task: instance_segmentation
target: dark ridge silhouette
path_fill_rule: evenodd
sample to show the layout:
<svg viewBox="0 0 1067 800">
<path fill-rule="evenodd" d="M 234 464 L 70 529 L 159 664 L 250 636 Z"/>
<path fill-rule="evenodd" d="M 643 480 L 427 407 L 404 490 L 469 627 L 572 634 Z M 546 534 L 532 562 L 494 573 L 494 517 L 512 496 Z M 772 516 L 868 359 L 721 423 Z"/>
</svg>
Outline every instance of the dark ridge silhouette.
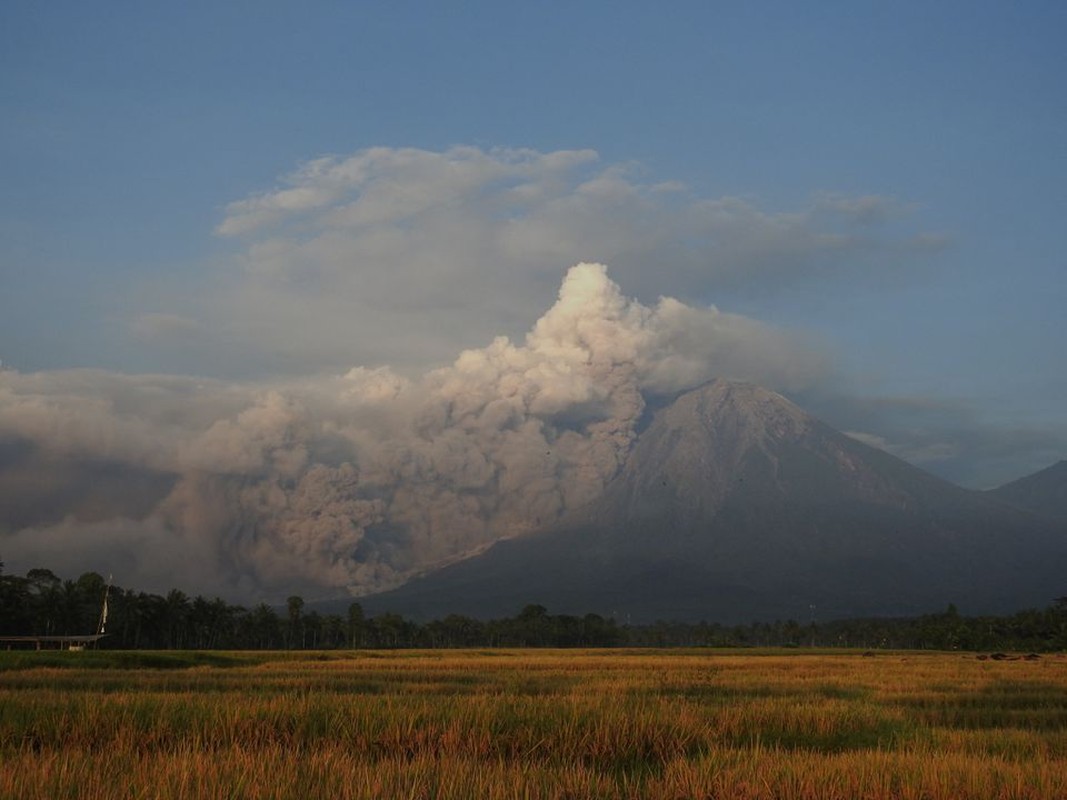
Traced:
<svg viewBox="0 0 1067 800">
<path fill-rule="evenodd" d="M 1063 460 L 1045 469 L 992 490 L 988 494 L 1012 505 L 1067 523 L 1067 460 Z"/>
</svg>

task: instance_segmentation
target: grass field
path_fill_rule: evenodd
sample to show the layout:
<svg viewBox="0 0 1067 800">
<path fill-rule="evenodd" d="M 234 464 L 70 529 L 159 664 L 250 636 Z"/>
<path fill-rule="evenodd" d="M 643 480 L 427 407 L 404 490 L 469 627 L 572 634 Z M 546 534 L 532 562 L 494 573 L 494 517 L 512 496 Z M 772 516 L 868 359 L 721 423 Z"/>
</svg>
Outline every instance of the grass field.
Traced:
<svg viewBox="0 0 1067 800">
<path fill-rule="evenodd" d="M 296 653 L 0 653 L 0 798 L 821 798 L 924 798 L 1067 798 L 1067 658 L 1056 655 L 1033 660 L 991 661 L 964 654 L 752 652 L 754 651 L 427 651 Z"/>
</svg>

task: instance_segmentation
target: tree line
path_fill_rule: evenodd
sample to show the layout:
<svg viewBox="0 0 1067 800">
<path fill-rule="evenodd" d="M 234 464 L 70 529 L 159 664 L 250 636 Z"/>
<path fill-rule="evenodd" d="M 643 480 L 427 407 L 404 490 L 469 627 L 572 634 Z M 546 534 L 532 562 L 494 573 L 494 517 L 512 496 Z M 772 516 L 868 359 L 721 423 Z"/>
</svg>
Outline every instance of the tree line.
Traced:
<svg viewBox="0 0 1067 800">
<path fill-rule="evenodd" d="M 869 649 L 1006 650 L 1043 652 L 1067 650 L 1067 597 L 1058 598 L 1046 609 L 1030 609 L 1006 616 L 964 616 L 952 605 L 942 612 L 901 619 L 875 618 L 803 623 L 792 620 L 735 625 L 669 622 L 622 624 L 597 614 L 553 615 L 542 605 L 530 604 L 511 617 L 485 621 L 454 614 L 423 624 L 389 612 L 368 618 L 358 602 L 352 602 L 344 615 L 308 610 L 302 597 L 293 595 L 282 608 L 262 603 L 251 608 L 201 596 L 190 597 L 178 588 L 159 595 L 108 585 L 102 576 L 91 571 L 74 580 L 64 580 L 45 568 L 32 569 L 23 577 L 4 574 L 0 563 L 0 636 L 81 635 L 98 632 L 105 591 L 108 597 L 105 637 L 98 646 L 109 649 L 295 649 L 520 647 L 844 647 Z"/>
</svg>

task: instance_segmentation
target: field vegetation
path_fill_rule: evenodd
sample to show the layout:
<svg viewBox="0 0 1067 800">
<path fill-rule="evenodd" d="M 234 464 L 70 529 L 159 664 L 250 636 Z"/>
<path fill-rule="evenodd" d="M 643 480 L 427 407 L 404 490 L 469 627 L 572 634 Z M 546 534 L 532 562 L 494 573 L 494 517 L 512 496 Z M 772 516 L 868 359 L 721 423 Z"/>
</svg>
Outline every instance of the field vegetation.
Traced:
<svg viewBox="0 0 1067 800">
<path fill-rule="evenodd" d="M 964 616 L 951 604 L 946 610 L 911 618 L 838 619 L 816 622 L 813 608 L 806 622 L 788 619 L 729 626 L 713 622 L 651 622 L 631 624 L 592 613 L 581 615 L 553 614 L 541 605 L 529 604 L 510 617 L 484 620 L 453 614 L 422 623 L 389 612 L 366 618 L 359 602 L 348 602 L 343 614 L 307 609 L 301 596 L 289 597 L 284 607 L 231 605 L 219 598 L 192 597 L 176 588 L 161 596 L 110 585 L 98 573 L 85 573 L 76 580 L 65 580 L 40 567 L 22 577 L 0 573 L 0 636 L 86 635 L 99 632 L 103 596 L 108 595 L 107 637 L 99 645 L 107 649 L 242 650 L 376 648 L 583 647 L 653 646 L 766 647 L 770 646 L 847 647 L 890 649 L 1062 651 L 1067 648 L 1067 597 L 1055 599 L 1046 609 L 1027 609 L 1005 616 Z"/>
<path fill-rule="evenodd" d="M 732 798 L 894 798 L 924 800 L 1067 797 L 1067 658 L 1055 655 L 997 660 L 956 653 L 674 650 L 490 650 L 481 651 L 97 652 L 0 652 L 0 796 L 16 798 Z"/>
</svg>

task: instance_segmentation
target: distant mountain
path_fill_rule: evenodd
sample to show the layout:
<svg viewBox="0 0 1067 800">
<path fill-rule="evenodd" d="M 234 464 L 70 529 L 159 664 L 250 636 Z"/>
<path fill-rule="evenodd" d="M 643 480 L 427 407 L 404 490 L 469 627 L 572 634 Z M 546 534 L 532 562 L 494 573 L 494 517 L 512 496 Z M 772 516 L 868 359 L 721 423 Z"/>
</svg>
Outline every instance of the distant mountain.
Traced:
<svg viewBox="0 0 1067 800">
<path fill-rule="evenodd" d="M 1061 520 L 1067 520 L 1067 461 L 1062 460 L 1057 463 L 1036 473 L 991 490 L 988 494 L 1008 503 L 1033 512 Z"/>
<path fill-rule="evenodd" d="M 1042 606 L 1067 592 L 1067 532 L 1045 518 L 990 494 L 964 490 L 829 428 L 777 394 L 752 385 L 719 380 L 685 394 L 657 413 L 641 434 L 623 468 L 599 499 L 555 530 L 500 542 L 480 555 L 412 581 L 393 591 L 360 600 L 371 614 L 388 610 L 422 619 L 459 613 L 480 617 L 511 615 L 528 603 L 540 603 L 554 613 L 600 613 L 635 622 L 667 619 L 745 622 L 761 619 L 823 619 L 872 615 L 904 615 L 940 610 L 952 602 L 968 613 L 1016 610 L 1031 605 Z"/>
</svg>

